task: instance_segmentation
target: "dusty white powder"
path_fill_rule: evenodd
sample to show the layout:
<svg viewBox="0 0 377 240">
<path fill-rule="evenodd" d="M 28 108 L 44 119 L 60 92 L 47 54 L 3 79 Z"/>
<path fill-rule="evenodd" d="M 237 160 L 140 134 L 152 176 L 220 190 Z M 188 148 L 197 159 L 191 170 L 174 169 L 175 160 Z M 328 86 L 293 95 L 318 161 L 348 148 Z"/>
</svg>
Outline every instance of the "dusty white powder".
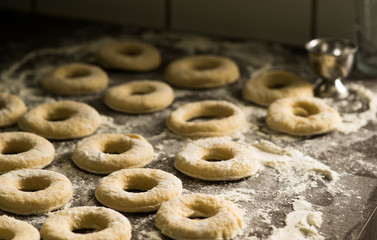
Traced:
<svg viewBox="0 0 377 240">
<path fill-rule="evenodd" d="M 286 217 L 286 226 L 282 228 L 274 229 L 272 235 L 267 240 L 279 240 L 283 239 L 298 240 L 303 240 L 307 239 L 314 240 L 322 240 L 325 238 L 319 234 L 318 230 L 322 223 L 322 213 L 317 211 L 313 211 L 312 206 L 310 203 L 302 199 L 298 199 L 293 202 L 293 210 L 295 211 L 289 213 Z"/>
<path fill-rule="evenodd" d="M 289 186 L 288 187 L 280 190 L 280 194 L 285 194 L 300 193 L 310 188 L 317 186 L 316 182 L 320 181 L 328 186 L 329 189 L 335 190 L 335 184 L 338 179 L 338 174 L 327 166 L 311 157 L 307 156 L 296 150 L 292 149 L 282 148 L 268 141 L 260 141 L 252 145 L 252 147 L 257 158 L 266 166 L 276 169 L 279 173 L 277 181 L 282 181 Z"/>
<path fill-rule="evenodd" d="M 364 86 L 356 84 L 351 84 L 347 86 L 350 90 L 354 92 L 360 97 L 362 101 L 366 102 L 368 109 L 365 111 L 358 113 L 346 113 L 342 114 L 343 121 L 338 128 L 338 130 L 346 134 L 350 134 L 350 133 L 358 131 L 362 127 L 366 125 L 370 121 L 376 119 L 377 109 L 377 94 L 365 88 Z M 355 111 L 359 109 L 361 103 L 359 102 L 353 106 Z M 339 105 L 343 104 L 344 106 L 350 104 L 345 100 L 338 103 Z M 331 98 L 327 100 L 331 102 Z"/>
</svg>

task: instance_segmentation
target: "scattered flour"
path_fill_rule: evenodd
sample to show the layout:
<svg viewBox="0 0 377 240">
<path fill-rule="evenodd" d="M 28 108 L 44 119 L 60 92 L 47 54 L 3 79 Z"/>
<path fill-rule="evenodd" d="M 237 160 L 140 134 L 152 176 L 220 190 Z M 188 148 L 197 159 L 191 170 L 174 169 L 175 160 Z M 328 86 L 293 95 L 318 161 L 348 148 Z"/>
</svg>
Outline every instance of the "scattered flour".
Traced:
<svg viewBox="0 0 377 240">
<path fill-rule="evenodd" d="M 253 144 L 252 148 L 258 159 L 265 166 L 275 169 L 279 173 L 277 181 L 283 182 L 289 186 L 286 188 L 278 191 L 282 194 L 299 194 L 310 188 L 317 186 L 317 180 L 327 185 L 328 189 L 336 192 L 335 183 L 338 179 L 338 174 L 327 166 L 311 157 L 305 155 L 299 151 L 292 149 L 282 148 L 270 142 L 263 140 Z M 326 178 L 329 181 L 325 181 Z"/>
<path fill-rule="evenodd" d="M 302 199 L 298 199 L 293 202 L 293 212 L 289 213 L 286 217 L 286 226 L 282 228 L 274 229 L 272 235 L 267 240 L 280 240 L 284 239 L 295 240 L 306 240 L 304 239 L 313 240 L 323 240 L 324 238 L 319 234 L 318 230 L 322 223 L 322 213 L 317 211 L 313 211 L 312 206 L 310 203 Z"/>
<path fill-rule="evenodd" d="M 338 132 L 339 131 L 345 134 L 349 134 L 353 132 L 357 132 L 360 128 L 364 126 L 370 121 L 376 119 L 377 109 L 377 94 L 365 88 L 364 86 L 356 84 L 351 84 L 347 86 L 350 90 L 355 92 L 363 101 L 367 102 L 368 106 L 368 110 L 358 113 L 346 113 L 342 114 L 343 122 L 338 128 Z M 350 104 L 346 101 L 343 101 L 343 104 Z M 327 100 L 331 102 L 333 100 L 329 99 Z M 354 107 L 356 108 L 359 106 L 357 105 Z"/>
</svg>

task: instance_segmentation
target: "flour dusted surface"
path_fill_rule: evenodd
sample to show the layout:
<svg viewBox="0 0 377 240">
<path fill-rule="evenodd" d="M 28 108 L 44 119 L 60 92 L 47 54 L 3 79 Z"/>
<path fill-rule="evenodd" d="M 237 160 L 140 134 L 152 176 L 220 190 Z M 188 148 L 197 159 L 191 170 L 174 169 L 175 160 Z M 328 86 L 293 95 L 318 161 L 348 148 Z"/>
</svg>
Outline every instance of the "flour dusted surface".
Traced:
<svg viewBox="0 0 377 240">
<path fill-rule="evenodd" d="M 252 75 L 277 65 L 290 64 L 307 76 L 308 66 L 304 57 L 294 54 L 286 48 L 262 44 L 249 41 L 239 42 L 222 41 L 190 34 L 162 33 L 147 32 L 139 36 L 123 35 L 124 39 L 140 39 L 154 44 L 165 52 L 164 60 L 165 64 L 182 56 L 204 52 L 223 55 L 234 59 L 240 68 L 242 78 L 228 87 L 197 91 L 174 89 L 176 98 L 172 106 L 162 111 L 146 115 L 126 115 L 112 111 L 105 106 L 102 100 L 103 93 L 74 97 L 62 97 L 43 91 L 39 84 L 39 79 L 56 66 L 75 61 L 95 64 L 93 53 L 98 46 L 109 39 L 105 38 L 74 46 L 52 49 L 43 49 L 30 53 L 1 73 L 0 89 L 16 94 L 25 101 L 29 109 L 41 103 L 62 100 L 71 100 L 84 102 L 96 108 L 101 115 L 102 124 L 96 133 L 136 133 L 142 135 L 154 146 L 155 154 L 152 162 L 145 167 L 161 169 L 179 177 L 183 181 L 184 194 L 197 192 L 219 195 L 236 203 L 244 212 L 245 227 L 237 239 L 267 239 L 284 230 L 296 221 L 291 219 L 298 211 L 305 211 L 317 225 L 311 231 L 316 233 L 318 238 L 343 239 L 346 233 L 354 237 L 354 233 L 349 230 L 364 220 L 369 209 L 368 198 L 376 184 L 370 176 L 375 176 L 377 164 L 370 160 L 370 155 L 364 146 L 371 146 L 376 138 L 368 129 L 376 114 L 376 97 L 374 93 L 360 84 L 355 84 L 350 86 L 357 94 L 351 109 L 347 109 L 347 102 L 333 102 L 330 98 L 326 102 L 340 111 L 345 120 L 337 132 L 312 138 L 299 138 L 277 133 L 269 129 L 264 122 L 266 109 L 253 105 L 242 100 L 240 90 L 245 82 Z M 193 140 L 180 137 L 166 129 L 165 120 L 171 111 L 189 101 L 209 100 L 226 100 L 240 107 L 247 117 L 247 124 L 243 129 L 224 139 L 246 145 L 260 156 L 260 162 L 264 167 L 254 176 L 238 181 L 211 183 L 194 179 L 178 172 L 173 166 L 175 153 Z M 99 180 L 103 176 L 88 173 L 77 168 L 71 160 L 73 150 L 77 140 L 52 142 L 57 150 L 55 160 L 46 169 L 61 173 L 68 177 L 73 184 L 74 198 L 64 207 L 87 206 L 99 206 L 94 197 L 94 191 Z M 149 214 L 127 214 L 133 227 L 133 239 L 165 239 L 154 226 L 154 213 Z M 144 79 L 163 80 L 163 68 L 155 72 L 139 74 L 134 74 L 110 71 L 110 87 L 129 81 Z M 27 221 L 39 228 L 48 215 L 16 217 Z M 300 210 L 293 204 L 304 199 L 313 206 L 305 210 Z M 18 127 L 9 127 L 3 131 L 16 131 Z M 354 146 L 358 146 L 360 150 L 356 152 Z M 337 222 L 346 222 L 343 224 L 333 224 Z M 320 225 L 319 216 L 323 219 Z"/>
</svg>

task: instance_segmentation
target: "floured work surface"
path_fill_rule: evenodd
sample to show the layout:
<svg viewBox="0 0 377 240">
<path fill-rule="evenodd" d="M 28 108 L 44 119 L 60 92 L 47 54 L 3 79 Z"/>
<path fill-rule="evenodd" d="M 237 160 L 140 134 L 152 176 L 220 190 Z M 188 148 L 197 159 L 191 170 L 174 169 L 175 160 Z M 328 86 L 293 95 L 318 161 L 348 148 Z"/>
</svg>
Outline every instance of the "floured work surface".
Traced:
<svg viewBox="0 0 377 240">
<path fill-rule="evenodd" d="M 241 89 L 250 76 L 274 67 L 290 70 L 294 69 L 299 74 L 313 79 L 306 56 L 294 53 L 287 48 L 246 41 L 242 42 L 232 42 L 207 38 L 203 36 L 146 32 L 140 35 L 118 35 L 117 39 L 125 40 L 136 39 L 155 45 L 162 52 L 163 64 L 158 70 L 147 73 L 135 73 L 107 70 L 110 77 L 110 86 L 133 80 L 163 80 L 164 69 L 169 62 L 183 56 L 193 54 L 208 53 L 217 54 L 229 57 L 236 61 L 241 71 L 241 79 L 226 87 L 204 90 L 191 90 L 175 88 L 175 100 L 172 106 L 155 113 L 139 115 L 127 115 L 110 110 L 103 102 L 103 93 L 74 97 L 62 97 L 44 91 L 38 81 L 50 70 L 59 65 L 72 62 L 95 63 L 94 53 L 99 44 L 109 40 L 109 36 L 74 46 L 70 45 L 52 49 L 48 48 L 29 53 L 6 69 L 2 69 L 0 88 L 19 96 L 25 101 L 29 109 L 43 102 L 67 99 L 88 103 L 99 111 L 102 117 L 102 123 L 97 133 L 136 133 L 142 135 L 154 146 L 155 154 L 152 162 L 145 167 L 160 169 L 172 173 L 182 180 L 184 189 L 183 194 L 196 192 L 219 195 L 236 203 L 244 212 L 244 227 L 237 239 L 293 239 L 291 234 L 312 239 L 351 239 L 355 237 L 375 205 L 377 168 L 375 145 L 377 138 L 377 125 L 375 120 L 377 108 L 377 96 L 372 92 L 377 86 L 371 82 L 353 81 L 349 86 L 353 94 L 348 100 L 335 102 L 330 99 L 324 99 L 327 103 L 340 111 L 344 120 L 338 131 L 329 134 L 307 138 L 289 136 L 272 131 L 265 124 L 266 109 L 242 100 Z M 248 146 L 256 153 L 263 167 L 255 176 L 243 180 L 226 182 L 210 182 L 194 179 L 179 172 L 173 166 L 175 153 L 193 139 L 179 137 L 168 130 L 165 124 L 165 119 L 172 110 L 188 102 L 207 99 L 224 100 L 234 103 L 244 111 L 248 122 L 242 130 L 225 138 Z M 90 174 L 77 168 L 71 159 L 73 149 L 78 140 L 70 141 L 53 141 L 56 151 L 55 160 L 46 169 L 62 173 L 70 179 L 74 188 L 74 197 L 66 207 L 101 205 L 95 200 L 94 191 L 98 181 L 103 175 Z M 132 239 L 165 239 L 154 226 L 154 213 L 126 214 L 133 226 Z M 6 214 L 31 223 L 39 229 L 48 215 L 18 216 L 0 211 L 0 214 Z M 18 131 L 18 127 L 8 127 L 1 131 Z"/>
</svg>

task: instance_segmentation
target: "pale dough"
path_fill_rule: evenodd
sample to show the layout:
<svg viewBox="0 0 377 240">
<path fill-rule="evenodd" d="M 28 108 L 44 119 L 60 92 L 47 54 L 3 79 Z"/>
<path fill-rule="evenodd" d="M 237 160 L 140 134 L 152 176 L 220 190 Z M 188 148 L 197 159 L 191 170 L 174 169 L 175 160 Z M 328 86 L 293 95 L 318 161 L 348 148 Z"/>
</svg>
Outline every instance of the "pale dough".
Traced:
<svg viewBox="0 0 377 240">
<path fill-rule="evenodd" d="M 107 90 L 105 94 L 104 101 L 111 109 L 122 112 L 129 113 L 145 113 L 154 112 L 165 108 L 173 102 L 174 98 L 174 92 L 172 88 L 165 83 L 158 81 L 143 80 L 139 80 L 112 87 Z"/>
<path fill-rule="evenodd" d="M 179 59 L 169 64 L 165 73 L 165 77 L 168 82 L 179 87 L 196 88 L 208 88 L 224 86 L 237 80 L 240 76 L 239 70 L 236 64 L 232 59 L 225 57 L 213 55 L 199 55 L 195 56 L 190 56 Z"/>
<path fill-rule="evenodd" d="M 101 118 L 97 111 L 92 107 L 84 103 L 66 100 L 64 101 L 52 102 L 39 105 L 22 116 L 19 120 L 18 125 L 23 130 L 35 133 L 49 139 L 70 139 L 83 137 L 94 133 L 101 123 Z"/>
<path fill-rule="evenodd" d="M 120 169 L 142 167 L 149 163 L 153 157 L 154 151 L 152 146 L 146 139 L 139 135 L 135 134 L 98 134 L 86 138 L 78 142 L 73 152 L 73 162 L 80 168 L 93 173 L 104 174 L 108 174 Z"/>
<path fill-rule="evenodd" d="M 40 240 L 40 235 L 38 229 L 34 227 L 28 223 L 5 215 L 1 215 L 3 216 L 0 216 L 0 239 L 9 240 Z"/>
<path fill-rule="evenodd" d="M 144 168 L 136 168 L 134 169 L 125 169 L 117 171 L 100 180 L 95 192 L 96 199 L 106 206 L 122 212 L 145 212 L 156 211 L 164 201 L 166 201 L 182 193 L 182 185 L 181 180 L 176 177 L 172 174 L 165 172 L 161 170 Z M 145 190 L 145 192 L 131 192 L 126 190 Z"/>
<path fill-rule="evenodd" d="M 52 215 L 44 222 L 41 228 L 41 233 L 43 240 L 87 240 L 127 240 L 131 239 L 131 234 L 132 228 L 128 219 L 121 214 L 111 209 L 100 207 L 92 207 L 87 206 L 83 207 L 76 207 L 56 212 Z M 94 229 L 94 232 L 84 234 L 73 232 L 81 229 Z"/>
<path fill-rule="evenodd" d="M 247 81 L 243 88 L 243 98 L 250 101 L 262 106 L 268 106 L 277 99 L 289 97 L 313 97 L 313 92 L 312 85 L 305 79 L 293 73 L 285 71 L 270 71 L 262 74 Z"/>
<path fill-rule="evenodd" d="M 167 127 L 176 134 L 187 137 L 206 137 L 221 136 L 230 134 L 241 128 L 245 122 L 244 112 L 235 105 L 229 102 L 212 100 L 206 100 L 204 101 L 192 102 L 184 105 L 173 111 L 168 117 L 166 121 Z M 212 119 L 199 122 L 190 122 L 190 120 L 202 117 L 216 117 L 221 119 Z"/>
<path fill-rule="evenodd" d="M 161 63 L 161 55 L 158 49 L 153 46 L 149 44 L 144 43 L 135 41 L 114 41 L 107 43 L 100 47 L 97 53 L 97 58 L 100 65 L 104 67 L 123 70 L 130 71 L 137 71 L 141 72 L 150 71 L 156 69 Z"/>
<path fill-rule="evenodd" d="M 319 99 L 315 98 L 284 98 L 276 101 L 269 106 L 267 113 L 266 123 L 271 129 L 293 135 L 302 136 L 308 136 L 326 133 L 336 129 L 337 126 L 341 123 L 342 119 L 337 111 L 329 106 Z"/>
<path fill-rule="evenodd" d="M 17 170 L 11 171 L 0 176 L 0 209 L 5 211 L 22 215 L 39 214 L 48 212 L 59 208 L 65 205 L 72 198 L 72 186 L 69 180 L 63 175 L 59 173 L 51 171 L 38 169 L 25 169 L 21 170 Z"/>
<path fill-rule="evenodd" d="M 23 101 L 18 97 L 14 95 L 7 93 L 0 93 L 0 127 L 4 127 L 12 125 L 16 123 L 17 123 L 18 119 L 27 111 L 27 109 Z"/>
<path fill-rule="evenodd" d="M 177 169 L 185 174 L 195 178 L 212 181 L 235 180 L 248 177 L 256 173 L 260 167 L 260 165 L 256 159 L 252 151 L 246 147 L 230 141 L 213 138 L 199 140 L 191 143 L 190 143 L 177 153 L 174 164 Z M 208 161 L 210 160 L 220 160 L 218 161 Z"/>
<path fill-rule="evenodd" d="M 235 204 L 222 198 L 211 195 L 199 194 L 189 194 L 180 196 L 163 203 L 157 212 L 155 226 L 160 229 L 163 234 L 174 239 L 183 239 L 181 240 L 192 239 L 208 240 L 217 239 L 230 239 L 236 236 L 241 231 L 242 225 L 242 212 Z"/>
<path fill-rule="evenodd" d="M 96 66 L 88 64 L 80 63 L 71 63 L 58 67 L 44 77 L 41 81 L 43 88 L 47 90 L 58 94 L 65 95 L 74 95 L 89 94 L 97 92 L 103 90 L 107 87 L 108 83 L 108 77 L 106 73 L 100 68 Z"/>
<path fill-rule="evenodd" d="M 54 158 L 55 152 L 54 146 L 47 140 L 37 135 L 32 133 L 18 132 L 5 132 L 0 134 L 0 173 L 4 173 L 13 170 L 17 169 L 30 168 L 43 168 L 48 165 L 52 162 Z"/>
</svg>

